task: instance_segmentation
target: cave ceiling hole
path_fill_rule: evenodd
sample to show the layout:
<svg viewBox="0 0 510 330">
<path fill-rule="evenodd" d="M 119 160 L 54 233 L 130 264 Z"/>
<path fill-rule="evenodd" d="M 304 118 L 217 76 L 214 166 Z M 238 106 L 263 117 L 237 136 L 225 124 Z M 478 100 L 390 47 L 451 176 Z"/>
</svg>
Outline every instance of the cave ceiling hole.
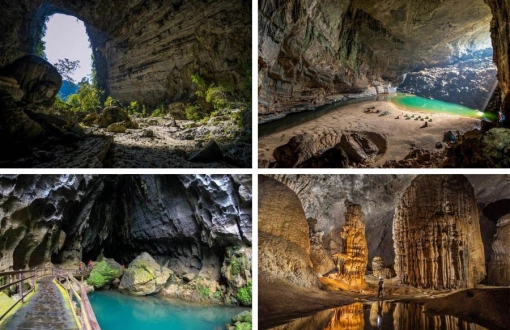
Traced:
<svg viewBox="0 0 510 330">
<path fill-rule="evenodd" d="M 68 96 L 77 92 L 79 82 L 86 81 L 92 82 L 94 66 L 91 45 L 84 22 L 73 16 L 57 13 L 53 14 L 47 15 L 45 19 L 45 24 L 42 28 L 42 38 L 41 47 L 37 50 L 39 54 L 44 53 L 44 57 L 53 65 L 65 60 L 74 61 L 79 61 L 78 66 L 75 70 L 67 75 L 63 74 L 63 84 L 59 92 L 59 96 L 67 101 Z"/>
</svg>

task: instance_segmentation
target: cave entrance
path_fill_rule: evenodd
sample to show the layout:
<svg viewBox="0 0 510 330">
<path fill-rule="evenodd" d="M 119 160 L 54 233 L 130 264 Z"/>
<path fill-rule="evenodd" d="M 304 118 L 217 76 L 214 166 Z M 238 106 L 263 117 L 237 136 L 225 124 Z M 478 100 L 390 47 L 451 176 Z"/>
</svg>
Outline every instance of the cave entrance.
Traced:
<svg viewBox="0 0 510 330">
<path fill-rule="evenodd" d="M 93 63 L 93 59 L 91 46 L 84 22 L 75 17 L 62 14 L 54 14 L 47 17 L 45 26 L 43 29 L 43 36 L 41 46 L 39 50 L 40 53 L 44 52 L 46 59 L 57 68 L 63 77 L 63 83 L 58 95 L 66 102 L 69 96 L 78 92 L 78 82 L 92 81 Z"/>
</svg>

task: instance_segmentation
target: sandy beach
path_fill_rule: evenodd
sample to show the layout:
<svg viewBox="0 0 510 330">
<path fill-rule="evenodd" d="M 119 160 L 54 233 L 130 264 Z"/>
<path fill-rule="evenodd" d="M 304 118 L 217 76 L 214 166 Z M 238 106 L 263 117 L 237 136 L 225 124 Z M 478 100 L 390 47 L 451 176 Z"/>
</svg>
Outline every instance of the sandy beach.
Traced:
<svg viewBox="0 0 510 330">
<path fill-rule="evenodd" d="M 259 167 L 267 166 L 268 162 L 274 162 L 273 153 L 274 149 L 285 144 L 294 136 L 305 132 L 316 136 L 320 136 L 326 133 L 335 133 L 340 134 L 344 131 L 366 131 L 379 133 L 387 139 L 388 145 L 387 152 L 369 164 L 374 167 L 380 166 L 389 160 L 401 160 L 408 154 L 412 145 L 431 151 L 436 151 L 435 144 L 443 140 L 443 133 L 450 130 L 462 133 L 479 127 L 481 121 L 477 119 L 467 118 L 448 114 L 432 113 L 424 111 L 410 111 L 402 109 L 388 101 L 367 101 L 346 106 L 331 112 L 315 120 L 269 135 L 259 138 Z M 428 122 L 428 127 L 422 128 L 424 121 L 403 118 L 405 114 L 432 118 L 433 122 Z M 364 113 L 365 109 L 371 107 L 381 110 L 381 113 Z M 379 116 L 384 110 L 389 110 L 391 114 L 384 116 Z M 400 115 L 400 120 L 395 118 Z"/>
</svg>

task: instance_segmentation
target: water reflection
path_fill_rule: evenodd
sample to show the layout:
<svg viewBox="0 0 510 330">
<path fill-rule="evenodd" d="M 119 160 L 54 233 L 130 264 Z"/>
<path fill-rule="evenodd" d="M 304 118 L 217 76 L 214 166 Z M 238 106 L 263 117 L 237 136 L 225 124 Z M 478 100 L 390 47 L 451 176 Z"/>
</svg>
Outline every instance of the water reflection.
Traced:
<svg viewBox="0 0 510 330">
<path fill-rule="evenodd" d="M 393 303 L 380 301 L 371 303 L 357 303 L 333 309 L 322 311 L 314 315 L 300 319 L 276 328 L 279 329 L 294 329 L 337 330 L 341 329 L 356 330 L 389 329 L 405 329 L 424 330 L 428 329 L 441 330 L 452 330 L 456 329 L 467 330 L 484 330 L 485 328 L 476 324 L 464 321 L 450 315 L 438 315 L 426 314 L 422 305 L 415 304 Z"/>
</svg>

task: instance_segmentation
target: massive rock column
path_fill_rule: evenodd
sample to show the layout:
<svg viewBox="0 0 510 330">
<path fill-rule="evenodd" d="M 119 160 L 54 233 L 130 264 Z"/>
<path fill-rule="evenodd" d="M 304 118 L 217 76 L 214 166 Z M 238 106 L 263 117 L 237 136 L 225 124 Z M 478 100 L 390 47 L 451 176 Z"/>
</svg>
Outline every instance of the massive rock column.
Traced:
<svg viewBox="0 0 510 330">
<path fill-rule="evenodd" d="M 497 223 L 498 228 L 492 246 L 492 254 L 488 269 L 488 283 L 494 285 L 499 285 L 506 286 L 510 285 L 510 214 L 507 214 L 499 219 Z"/>
<path fill-rule="evenodd" d="M 366 287 L 366 282 L 364 278 L 368 261 L 368 250 L 365 235 L 365 223 L 363 222 L 364 214 L 361 210 L 361 205 L 352 203 L 348 200 L 345 200 L 346 212 L 344 213 L 346 222 L 339 234 L 342 239 L 342 253 L 337 253 L 333 255 L 333 259 L 336 263 L 340 278 L 346 282 L 351 286 L 358 287 Z"/>
<path fill-rule="evenodd" d="M 272 277 L 283 279 L 301 287 L 309 288 L 318 286 L 318 281 L 313 270 L 310 255 L 309 227 L 300 201 L 296 194 L 289 188 L 280 182 L 265 176 L 259 176 L 259 277 L 261 281 Z"/>
<path fill-rule="evenodd" d="M 486 274 L 484 263 L 484 253 L 478 218 L 478 208 L 473 188 L 465 176 L 453 175 L 421 175 L 414 180 L 403 195 L 394 216 L 393 236 L 395 249 L 395 269 L 402 282 L 421 288 L 446 289 L 472 287 L 483 279 Z"/>
</svg>

